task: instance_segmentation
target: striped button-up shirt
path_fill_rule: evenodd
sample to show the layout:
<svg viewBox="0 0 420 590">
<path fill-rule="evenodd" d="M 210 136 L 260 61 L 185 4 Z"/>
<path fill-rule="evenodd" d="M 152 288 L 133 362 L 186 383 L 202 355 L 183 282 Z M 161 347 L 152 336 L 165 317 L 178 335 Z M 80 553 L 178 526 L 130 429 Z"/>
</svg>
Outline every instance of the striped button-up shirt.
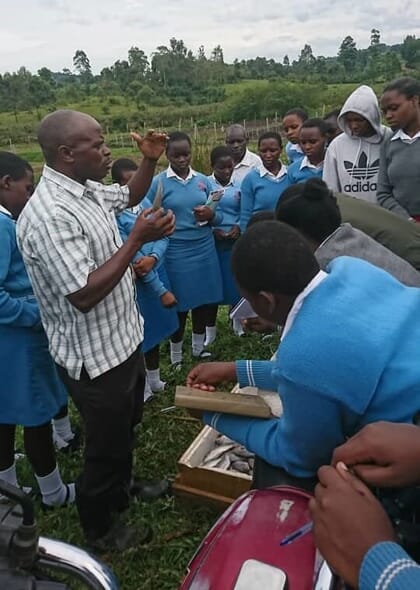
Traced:
<svg viewBox="0 0 420 590">
<path fill-rule="evenodd" d="M 115 215 L 129 205 L 129 189 L 118 185 L 106 186 L 89 180 L 84 186 L 45 165 L 39 185 L 19 217 L 17 228 L 17 240 L 39 304 L 43 324 L 48 337 L 51 354 L 56 363 L 65 368 L 72 378 L 79 380 L 82 366 L 92 379 L 124 362 L 139 346 L 143 337 L 143 322 L 136 305 L 134 281 L 129 267 L 120 281 L 109 294 L 86 313 L 81 312 L 71 304 L 67 297 L 85 287 L 90 273 L 105 263 L 115 254 L 122 243 L 116 224 Z"/>
</svg>

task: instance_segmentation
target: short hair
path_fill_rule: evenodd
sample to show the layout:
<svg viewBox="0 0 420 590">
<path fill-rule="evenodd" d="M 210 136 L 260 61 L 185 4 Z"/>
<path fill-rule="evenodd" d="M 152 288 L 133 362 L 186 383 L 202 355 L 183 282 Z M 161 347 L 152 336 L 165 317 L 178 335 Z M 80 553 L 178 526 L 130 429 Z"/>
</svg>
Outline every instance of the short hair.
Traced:
<svg viewBox="0 0 420 590">
<path fill-rule="evenodd" d="M 5 151 L 0 151 L 0 178 L 6 176 L 10 176 L 13 180 L 17 181 L 23 179 L 28 171 L 33 173 L 33 170 L 30 164 L 25 160 L 19 156 L 13 153 Z"/>
<path fill-rule="evenodd" d="M 282 140 L 280 134 L 276 132 L 272 131 L 266 131 L 259 135 L 258 140 L 258 147 L 260 147 L 261 142 L 266 139 L 273 139 L 277 141 L 280 147 L 281 150 L 282 146 Z"/>
<path fill-rule="evenodd" d="M 229 125 L 227 129 L 226 130 L 226 138 L 228 137 L 231 132 L 235 130 L 239 130 L 243 133 L 246 140 L 249 139 L 249 135 L 246 129 L 243 125 L 236 123 Z"/>
<path fill-rule="evenodd" d="M 212 167 L 214 166 L 219 159 L 229 157 L 233 158 L 233 156 L 232 152 L 230 148 L 224 145 L 222 146 L 217 146 L 213 148 L 210 154 L 210 162 Z"/>
<path fill-rule="evenodd" d="M 323 119 L 325 121 L 331 118 L 338 118 L 341 111 L 340 107 L 331 111 L 324 115 Z"/>
<path fill-rule="evenodd" d="M 341 225 L 341 214 L 335 196 L 325 183 L 319 178 L 310 178 L 306 182 L 293 185 L 287 188 L 283 193 L 276 206 L 275 215 L 276 219 L 293 227 L 318 243 L 322 242 L 336 230 Z"/>
<path fill-rule="evenodd" d="M 308 128 L 318 128 L 322 136 L 327 136 L 329 130 L 329 126 L 328 125 L 323 119 L 319 118 L 310 118 L 303 122 L 301 129 Z"/>
<path fill-rule="evenodd" d="M 115 183 L 121 184 L 124 171 L 135 171 L 138 169 L 138 165 L 131 159 L 127 158 L 119 158 L 113 162 L 111 169 L 111 173 L 112 181 Z"/>
<path fill-rule="evenodd" d="M 295 115 L 302 120 L 302 122 L 306 121 L 308 118 L 308 113 L 302 108 L 291 108 L 293 109 L 288 110 L 283 117 L 283 119 L 286 117 L 290 115 Z"/>
<path fill-rule="evenodd" d="M 408 98 L 412 98 L 416 96 L 420 97 L 420 82 L 414 78 L 408 77 L 402 77 L 395 80 L 390 83 L 385 87 L 383 92 L 394 91 L 394 90 L 404 95 Z"/>
<path fill-rule="evenodd" d="M 253 215 L 252 215 L 247 224 L 247 229 L 251 227 L 253 225 L 260 222 L 270 220 L 276 220 L 275 216 L 274 211 L 270 210 L 265 210 L 254 213 Z"/>
<path fill-rule="evenodd" d="M 267 220 L 253 225 L 238 239 L 233 248 L 231 258 L 231 266 L 237 282 L 240 287 L 251 293 L 258 293 L 262 291 L 297 297 L 319 271 L 319 265 L 309 246 L 302 236 L 294 228 L 275 220 Z"/>
<path fill-rule="evenodd" d="M 168 152 L 170 145 L 176 142 L 181 141 L 187 141 L 190 147 L 191 147 L 192 144 L 189 135 L 184 132 L 180 131 L 174 131 L 169 134 L 166 148 L 166 152 Z"/>
</svg>

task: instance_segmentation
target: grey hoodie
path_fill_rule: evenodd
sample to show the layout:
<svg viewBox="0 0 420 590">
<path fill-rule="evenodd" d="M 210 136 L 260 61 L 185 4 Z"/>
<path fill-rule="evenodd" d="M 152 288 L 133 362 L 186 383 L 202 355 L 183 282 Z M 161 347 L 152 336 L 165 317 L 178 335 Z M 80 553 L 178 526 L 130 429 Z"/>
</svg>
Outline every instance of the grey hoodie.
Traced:
<svg viewBox="0 0 420 590">
<path fill-rule="evenodd" d="M 344 133 L 335 138 L 329 145 L 324 162 L 323 179 L 333 191 L 345 193 L 366 200 L 376 203 L 377 182 L 379 167 L 380 147 L 385 137 L 391 134 L 391 130 L 382 125 L 378 103 L 376 96 L 370 87 L 363 85 L 356 89 L 346 100 L 338 118 L 338 123 Z M 357 113 L 369 121 L 376 133 L 370 137 L 357 137 L 352 135 L 350 130 L 346 124 L 344 115 L 350 112 Z"/>
</svg>

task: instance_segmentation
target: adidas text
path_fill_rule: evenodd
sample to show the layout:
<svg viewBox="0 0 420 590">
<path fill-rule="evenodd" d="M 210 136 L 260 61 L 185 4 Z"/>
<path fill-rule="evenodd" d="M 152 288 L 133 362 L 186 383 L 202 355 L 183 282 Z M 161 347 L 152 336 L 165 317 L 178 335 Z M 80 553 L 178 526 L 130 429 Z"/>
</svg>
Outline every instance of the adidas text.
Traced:
<svg viewBox="0 0 420 590">
<path fill-rule="evenodd" d="M 351 184 L 347 184 L 344 186 L 344 190 L 346 193 L 359 192 L 376 192 L 377 188 L 377 183 L 375 182 L 371 182 L 367 181 L 365 182 L 359 181 Z"/>
</svg>

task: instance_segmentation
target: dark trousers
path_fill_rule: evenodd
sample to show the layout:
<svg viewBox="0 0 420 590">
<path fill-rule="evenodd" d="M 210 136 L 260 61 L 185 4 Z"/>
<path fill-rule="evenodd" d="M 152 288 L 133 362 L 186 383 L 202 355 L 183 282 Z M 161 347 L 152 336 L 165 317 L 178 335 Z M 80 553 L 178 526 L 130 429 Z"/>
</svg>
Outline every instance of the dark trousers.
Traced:
<svg viewBox="0 0 420 590">
<path fill-rule="evenodd" d="M 283 469 L 272 465 L 268 463 L 260 457 L 256 456 L 254 466 L 252 488 L 255 489 L 262 489 L 273 486 L 284 485 L 295 487 L 305 490 L 312 493 L 317 483 L 317 478 L 298 478 L 291 475 Z"/>
<path fill-rule="evenodd" d="M 72 379 L 64 368 L 57 366 L 60 376 L 67 388 L 74 403 L 81 415 L 84 424 L 85 436 L 84 467 L 76 482 L 76 501 L 81 524 L 87 536 L 96 538 L 105 534 L 111 526 L 115 513 L 120 512 L 128 507 L 129 495 L 128 491 L 132 472 L 133 428 L 142 418 L 145 377 L 143 354 L 137 351 L 122 364 L 91 380 L 83 368 L 79 381 Z"/>
</svg>

